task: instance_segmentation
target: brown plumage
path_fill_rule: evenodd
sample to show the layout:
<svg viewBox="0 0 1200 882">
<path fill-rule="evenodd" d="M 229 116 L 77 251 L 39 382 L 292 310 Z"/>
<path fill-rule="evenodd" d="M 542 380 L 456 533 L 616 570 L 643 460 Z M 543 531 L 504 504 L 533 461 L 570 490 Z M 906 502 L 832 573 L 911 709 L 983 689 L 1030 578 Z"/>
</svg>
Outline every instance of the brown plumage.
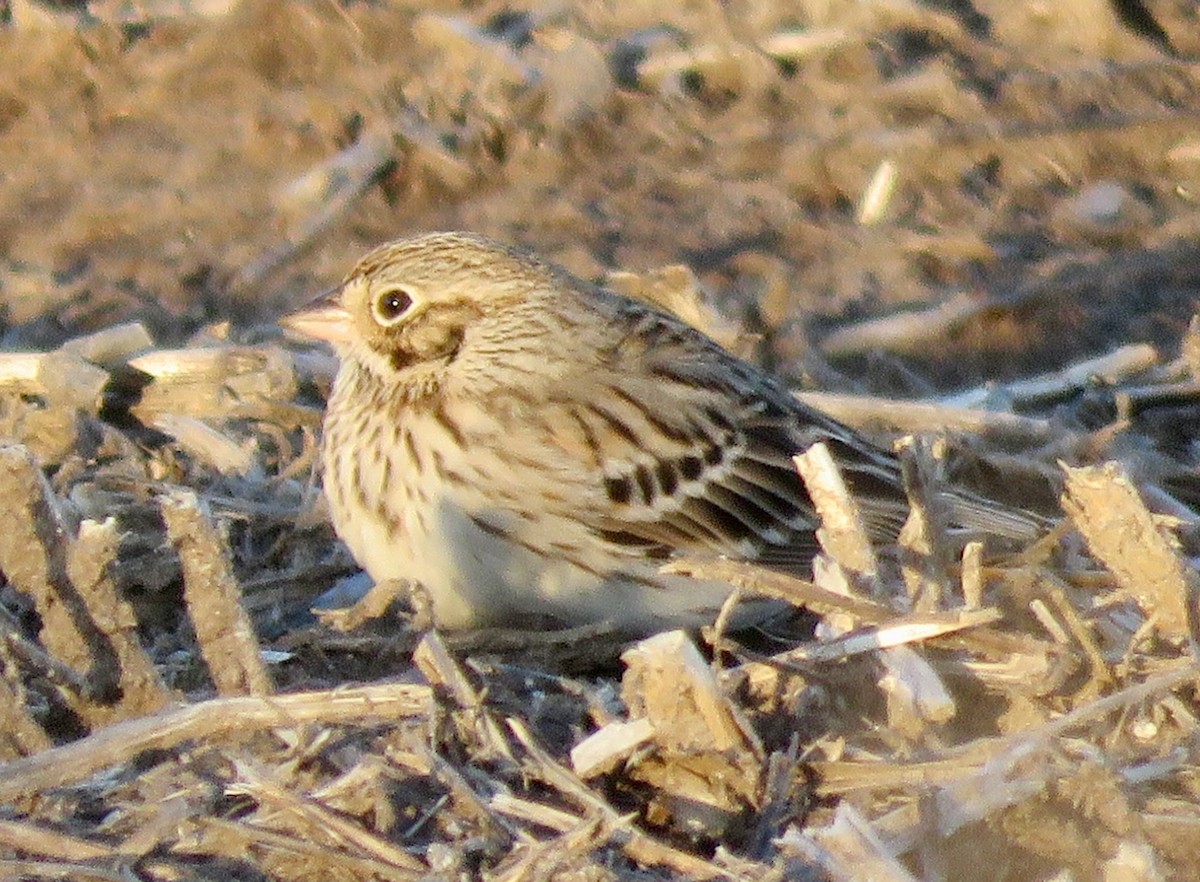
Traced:
<svg viewBox="0 0 1200 882">
<path fill-rule="evenodd" d="M 338 532 L 373 579 L 411 580 L 424 586 L 439 626 L 454 628 L 518 620 L 526 614 L 549 614 L 569 623 L 604 621 L 633 630 L 700 621 L 714 614 L 730 587 L 659 572 L 664 561 L 679 553 L 729 555 L 795 571 L 808 565 L 817 520 L 790 458 L 816 441 L 828 443 L 876 536 L 893 537 L 907 509 L 895 460 L 835 421 L 801 404 L 773 379 L 670 314 L 587 283 L 552 265 L 472 234 L 442 232 L 399 241 L 368 253 L 334 294 L 288 321 L 296 329 L 334 342 L 342 362 L 326 417 L 325 485 Z M 960 519 L 1004 532 L 1021 531 L 1030 524 L 963 497 Z"/>
</svg>

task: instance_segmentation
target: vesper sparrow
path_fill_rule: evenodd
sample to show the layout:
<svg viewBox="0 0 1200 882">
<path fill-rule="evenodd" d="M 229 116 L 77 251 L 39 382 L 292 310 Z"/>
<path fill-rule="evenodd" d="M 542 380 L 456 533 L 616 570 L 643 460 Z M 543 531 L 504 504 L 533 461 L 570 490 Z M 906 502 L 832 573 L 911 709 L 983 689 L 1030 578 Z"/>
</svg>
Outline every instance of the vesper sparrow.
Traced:
<svg viewBox="0 0 1200 882">
<path fill-rule="evenodd" d="M 423 587 L 437 625 L 450 629 L 517 621 L 541 613 L 571 624 L 607 621 L 620 629 L 645 630 L 663 624 L 695 624 L 716 612 L 730 586 L 659 571 L 674 554 L 728 555 L 796 571 L 813 555 L 816 518 L 791 457 L 819 440 L 828 443 L 873 532 L 893 537 L 907 510 L 896 461 L 849 429 L 798 402 L 779 383 L 673 316 L 584 281 L 555 266 L 470 233 L 434 233 L 384 245 L 365 256 L 336 291 L 285 321 L 292 329 L 334 343 L 341 360 L 324 427 L 325 488 L 337 532 L 374 580 L 408 580 Z M 986 520 L 986 507 L 964 505 L 960 520 Z"/>
</svg>

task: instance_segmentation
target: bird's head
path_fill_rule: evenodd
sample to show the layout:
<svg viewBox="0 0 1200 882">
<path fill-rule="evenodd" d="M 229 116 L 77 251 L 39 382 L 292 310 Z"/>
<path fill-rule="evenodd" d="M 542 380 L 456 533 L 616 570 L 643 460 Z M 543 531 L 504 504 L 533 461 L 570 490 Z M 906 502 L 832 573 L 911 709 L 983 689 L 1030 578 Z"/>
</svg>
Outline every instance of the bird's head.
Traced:
<svg viewBox="0 0 1200 882">
<path fill-rule="evenodd" d="M 533 258 L 480 236 L 466 233 L 433 233 L 388 243 L 367 254 L 338 288 L 282 320 L 284 325 L 307 336 L 332 342 L 342 359 L 352 359 L 376 373 L 402 374 L 414 368 L 447 364 L 455 359 L 474 325 L 518 309 L 535 292 L 552 285 L 554 270 Z"/>
</svg>

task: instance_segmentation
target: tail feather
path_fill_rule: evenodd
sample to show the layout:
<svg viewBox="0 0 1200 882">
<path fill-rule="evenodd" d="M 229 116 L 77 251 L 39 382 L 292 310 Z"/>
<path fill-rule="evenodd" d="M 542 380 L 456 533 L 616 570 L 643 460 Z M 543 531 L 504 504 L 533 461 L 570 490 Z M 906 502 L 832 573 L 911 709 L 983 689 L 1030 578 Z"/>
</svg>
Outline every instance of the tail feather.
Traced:
<svg viewBox="0 0 1200 882">
<path fill-rule="evenodd" d="M 961 491 L 947 491 L 940 495 L 948 503 L 952 521 L 959 526 L 997 537 L 1024 541 L 1033 540 L 1045 533 L 1052 524 L 1049 520 L 1032 512 L 1014 508 L 981 497 L 970 495 Z"/>
</svg>

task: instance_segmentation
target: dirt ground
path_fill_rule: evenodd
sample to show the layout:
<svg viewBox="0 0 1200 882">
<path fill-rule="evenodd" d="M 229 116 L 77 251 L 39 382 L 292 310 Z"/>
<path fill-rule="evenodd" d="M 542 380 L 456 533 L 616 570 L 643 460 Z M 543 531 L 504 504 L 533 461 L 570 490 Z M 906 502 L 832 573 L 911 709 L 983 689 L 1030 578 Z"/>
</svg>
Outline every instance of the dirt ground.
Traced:
<svg viewBox="0 0 1200 882">
<path fill-rule="evenodd" d="M 17 527 L 0 539 L 8 738 L 0 754 L 0 878 L 281 879 L 385 878 L 1185 880 L 1200 874 L 1195 637 L 1200 339 L 1191 324 L 1200 287 L 1200 13 L 1183 0 L 975 0 L 564 2 L 32 2 L 0 2 L 0 429 L 7 440 L 0 473 Z M 335 284 L 370 245 L 428 229 L 469 229 L 530 248 L 584 276 L 645 287 L 669 264 L 668 283 L 699 293 L 744 339 L 747 354 L 806 391 L 936 403 L 968 476 L 1018 504 L 1049 511 L 1066 486 L 1064 525 L 999 566 L 954 563 L 964 601 L 911 610 L 912 580 L 854 604 L 793 601 L 854 631 L 904 624 L 918 611 L 943 630 L 894 657 L 853 652 L 826 666 L 769 648 L 656 643 L 618 661 L 564 660 L 559 649 L 462 645 L 377 622 L 342 633 L 308 615 L 310 602 L 355 567 L 333 539 L 311 468 L 331 360 L 282 336 L 274 319 Z M 587 771 L 572 751 L 600 731 L 612 756 Z M 915 431 L 904 406 L 860 419 L 867 428 Z M 991 415 L 968 427 L 947 416 L 958 405 Z M 88 614 L 54 599 L 69 582 Z M 800 590 L 737 576 L 772 596 Z M 667 710 L 663 683 L 687 697 Z M 968 572 L 984 586 L 971 604 Z"/>
</svg>

